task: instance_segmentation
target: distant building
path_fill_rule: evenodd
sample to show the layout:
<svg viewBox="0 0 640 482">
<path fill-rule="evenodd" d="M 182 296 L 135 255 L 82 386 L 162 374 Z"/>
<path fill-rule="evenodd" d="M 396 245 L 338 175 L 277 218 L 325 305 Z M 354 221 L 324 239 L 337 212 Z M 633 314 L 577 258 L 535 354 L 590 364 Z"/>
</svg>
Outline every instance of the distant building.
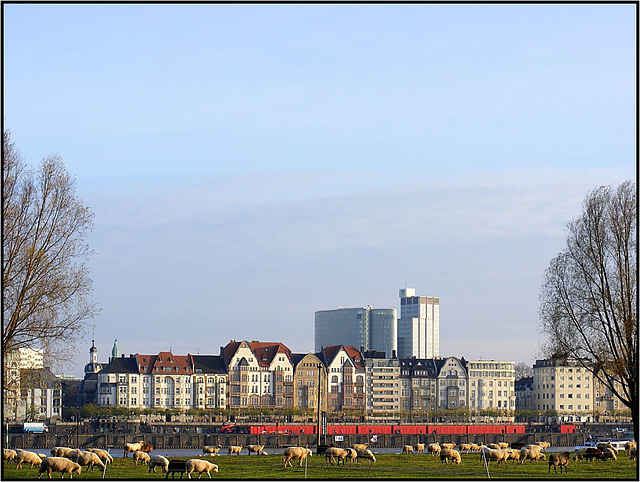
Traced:
<svg viewBox="0 0 640 482">
<path fill-rule="evenodd" d="M 347 410 L 365 412 L 366 392 L 365 378 L 366 374 L 363 356 L 355 347 L 343 345 L 332 345 L 325 348 L 319 353 L 319 357 L 327 368 L 328 398 L 328 411 L 333 413 Z"/>
<path fill-rule="evenodd" d="M 593 420 L 594 401 L 593 396 L 594 384 L 593 375 L 578 360 L 561 357 L 553 357 L 548 359 L 537 360 L 533 366 L 533 409 L 537 411 L 549 421 L 566 422 L 588 422 Z"/>
<path fill-rule="evenodd" d="M 400 402 L 400 367 L 398 358 L 386 358 L 382 352 L 371 352 L 364 352 L 364 359 L 366 371 L 366 406 L 367 414 L 374 417 L 379 416 L 398 415 L 401 409 Z"/>
<path fill-rule="evenodd" d="M 440 340 L 439 329 L 439 297 L 416 296 L 414 288 L 404 288 L 399 290 L 401 308 L 398 323 L 397 340 L 398 358 L 409 358 L 413 357 L 423 359 L 436 358 L 440 356 L 439 344 Z"/>
<path fill-rule="evenodd" d="M 533 377 L 524 377 L 516 381 L 515 385 L 516 401 L 516 410 L 524 410 L 529 411 L 534 410 L 533 395 Z"/>
<path fill-rule="evenodd" d="M 60 379 L 50 371 L 48 367 L 36 369 L 25 369 L 21 370 L 22 387 L 21 388 L 21 397 L 18 407 L 18 411 L 17 418 L 34 421 L 44 420 L 48 420 L 52 418 L 61 420 L 62 416 L 62 384 Z"/>
<path fill-rule="evenodd" d="M 469 376 L 469 408 L 474 410 L 493 409 L 512 411 L 516 409 L 515 374 L 515 363 L 511 361 L 481 360 L 467 361 Z"/>
<path fill-rule="evenodd" d="M 342 345 L 358 347 L 362 352 L 372 350 L 384 352 L 389 357 L 394 357 L 397 352 L 397 312 L 395 308 L 378 309 L 369 306 L 358 308 L 340 308 L 332 310 L 316 311 L 315 316 L 315 351 L 319 352 L 325 347 L 333 345 Z"/>
<path fill-rule="evenodd" d="M 305 354 L 292 354 L 292 360 L 294 365 L 293 388 L 293 403 L 295 407 L 307 411 L 307 415 L 312 420 L 317 420 L 318 396 L 320 396 L 321 411 L 327 411 L 327 369 L 317 354 L 311 353 Z"/>
</svg>

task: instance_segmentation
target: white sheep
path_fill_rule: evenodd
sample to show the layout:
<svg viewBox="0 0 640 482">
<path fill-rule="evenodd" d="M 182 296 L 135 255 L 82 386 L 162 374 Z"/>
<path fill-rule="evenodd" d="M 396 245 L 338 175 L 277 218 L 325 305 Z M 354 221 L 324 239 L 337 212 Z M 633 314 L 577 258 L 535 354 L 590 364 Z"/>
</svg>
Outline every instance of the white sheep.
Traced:
<svg viewBox="0 0 640 482">
<path fill-rule="evenodd" d="M 352 463 L 356 461 L 357 459 L 357 452 L 355 449 L 351 448 L 348 448 L 344 450 L 348 451 L 347 452 L 346 460 L 347 459 Z"/>
<path fill-rule="evenodd" d="M 142 449 L 143 442 L 138 442 L 134 443 L 125 443 L 123 448 L 124 452 L 123 457 L 128 457 L 129 452 L 133 453 Z"/>
<path fill-rule="evenodd" d="M 168 472 L 169 460 L 161 455 L 151 455 L 149 462 L 149 468 L 148 472 L 152 472 L 156 473 L 155 467 L 160 467 L 164 473 Z"/>
<path fill-rule="evenodd" d="M 528 457 L 532 463 L 534 460 L 536 463 L 540 460 L 546 461 L 546 456 L 541 450 L 539 446 L 535 445 L 531 445 L 524 447 L 520 450 L 520 463 L 524 463 L 524 462 Z"/>
<path fill-rule="evenodd" d="M 77 457 L 76 462 L 77 463 L 82 466 L 87 466 L 87 468 L 93 470 L 94 465 L 104 469 L 105 465 L 97 454 L 92 452 L 86 451 L 81 451 Z"/>
<path fill-rule="evenodd" d="M 362 451 L 357 451 L 358 461 L 360 458 L 371 461 L 373 463 L 377 462 L 375 456 L 370 449 L 366 449 Z"/>
<path fill-rule="evenodd" d="M 103 449 L 95 448 L 88 448 L 87 451 L 95 453 L 99 457 L 102 462 L 106 464 L 109 463 L 113 463 L 113 458 L 109 452 Z"/>
<path fill-rule="evenodd" d="M 17 465 L 16 468 L 20 469 L 23 463 L 30 463 L 32 468 L 35 466 L 40 466 L 43 460 L 36 453 L 28 451 L 22 450 L 17 452 L 16 461 Z"/>
<path fill-rule="evenodd" d="M 428 452 L 432 454 L 432 456 L 437 456 L 440 454 L 441 450 L 441 448 L 439 444 L 437 443 L 432 443 L 428 445 Z"/>
<path fill-rule="evenodd" d="M 50 450 L 51 456 L 56 457 L 64 457 L 68 454 L 75 451 L 76 449 L 71 448 L 67 447 L 54 447 Z"/>
<path fill-rule="evenodd" d="M 231 445 L 233 446 L 229 446 L 228 451 L 228 455 L 237 454 L 238 456 L 244 447 L 242 445 L 238 446 Z"/>
<path fill-rule="evenodd" d="M 51 472 L 61 472 L 63 477 L 65 473 L 69 473 L 71 479 L 74 472 L 81 476 L 81 466 L 78 464 L 64 457 L 55 457 L 47 457 L 43 459 L 39 470 L 39 477 L 46 472 L 51 479 Z"/>
<path fill-rule="evenodd" d="M 265 447 L 265 445 L 263 444 L 261 445 L 249 445 L 245 448 L 247 448 L 250 456 L 251 453 L 256 453 L 256 455 L 262 453 Z"/>
<path fill-rule="evenodd" d="M 222 445 L 218 445 L 214 446 L 204 446 L 202 451 L 203 455 L 219 455 L 219 450 L 222 449 Z"/>
<path fill-rule="evenodd" d="M 141 451 L 135 451 L 133 455 L 133 459 L 136 466 L 138 465 L 138 462 L 141 462 L 143 464 L 149 464 L 150 460 L 150 457 L 148 453 Z"/>
<path fill-rule="evenodd" d="M 358 452 L 358 451 L 362 451 L 366 450 L 369 444 L 367 443 L 363 444 L 355 444 L 351 447 L 354 449 Z"/>
<path fill-rule="evenodd" d="M 312 456 L 311 450 L 306 448 L 300 447 L 289 447 L 284 450 L 282 459 L 285 467 L 287 466 L 287 462 L 292 467 L 291 460 L 298 459 L 300 460 L 299 466 L 302 466 L 304 460 L 308 457 Z"/>
<path fill-rule="evenodd" d="M 402 452 L 402 454 L 414 453 L 414 449 L 412 445 L 404 445 Z"/>
<path fill-rule="evenodd" d="M 425 449 L 425 444 L 423 443 L 417 443 L 415 447 L 416 454 L 417 453 L 424 453 Z"/>
<path fill-rule="evenodd" d="M 507 465 L 508 452 L 503 449 L 492 449 L 486 446 L 482 446 L 480 453 L 480 457 L 483 462 L 485 466 L 491 461 L 497 461 L 498 466 L 503 463 Z"/>
<path fill-rule="evenodd" d="M 186 463 L 187 478 L 191 479 L 191 473 L 196 472 L 200 473 L 198 479 L 204 471 L 211 478 L 210 472 L 218 473 L 219 470 L 217 465 L 212 463 L 205 460 L 195 459 L 189 459 Z"/>
<path fill-rule="evenodd" d="M 440 457 L 441 461 L 447 464 L 450 459 L 455 464 L 461 464 L 461 455 L 457 450 L 449 448 L 441 449 Z"/>
<path fill-rule="evenodd" d="M 344 461 L 348 454 L 347 450 L 341 448 L 335 447 L 329 447 L 325 452 L 325 459 L 329 461 L 334 466 L 334 458 L 338 458 L 337 462 L 339 466 L 341 461 L 344 465 Z"/>
<path fill-rule="evenodd" d="M 15 450 L 5 448 L 4 450 L 3 448 L 3 461 L 6 460 L 12 461 L 12 462 L 16 460 L 17 454 Z"/>
<path fill-rule="evenodd" d="M 442 449 L 453 449 L 456 447 L 456 443 L 441 443 L 440 445 Z"/>
</svg>

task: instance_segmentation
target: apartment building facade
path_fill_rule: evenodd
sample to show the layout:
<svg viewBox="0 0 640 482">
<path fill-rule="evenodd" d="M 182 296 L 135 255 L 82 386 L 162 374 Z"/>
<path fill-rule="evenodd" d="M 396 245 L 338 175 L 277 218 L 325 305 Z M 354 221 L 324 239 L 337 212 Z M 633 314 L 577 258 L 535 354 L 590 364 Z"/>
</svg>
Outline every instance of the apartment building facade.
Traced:
<svg viewBox="0 0 640 482">
<path fill-rule="evenodd" d="M 469 377 L 469 408 L 473 410 L 483 410 L 492 409 L 512 411 L 516 409 L 515 372 L 515 363 L 511 361 L 481 360 L 466 361 Z"/>
<path fill-rule="evenodd" d="M 401 394 L 400 379 L 400 366 L 398 358 L 386 358 L 382 352 L 369 351 L 364 353 L 365 370 L 366 400 L 366 410 L 367 414 L 374 418 L 377 416 L 396 413 L 400 412 L 401 407 L 400 392 Z"/>
</svg>

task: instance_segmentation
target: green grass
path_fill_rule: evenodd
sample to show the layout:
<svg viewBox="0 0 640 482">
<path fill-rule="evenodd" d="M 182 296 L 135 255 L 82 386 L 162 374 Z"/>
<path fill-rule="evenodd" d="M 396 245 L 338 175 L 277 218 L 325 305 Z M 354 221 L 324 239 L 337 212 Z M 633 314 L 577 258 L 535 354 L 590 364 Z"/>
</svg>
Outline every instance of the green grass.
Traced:
<svg viewBox="0 0 640 482">
<path fill-rule="evenodd" d="M 462 454 L 462 465 L 442 464 L 438 458 L 422 454 L 409 455 L 389 454 L 378 454 L 375 465 L 368 462 L 332 466 L 321 456 L 314 456 L 308 459 L 306 477 L 312 479 L 451 479 L 485 479 L 488 475 L 477 454 Z M 570 462 L 567 474 L 554 473 L 552 468 L 549 475 L 547 462 L 516 464 L 498 467 L 493 462 L 489 468 L 491 479 L 554 479 L 558 478 L 586 480 L 592 479 L 609 480 L 637 480 L 636 461 L 630 461 L 626 453 L 620 452 L 618 460 L 602 462 Z M 254 480 L 259 479 L 305 479 L 305 466 L 299 467 L 295 460 L 292 467 L 283 468 L 281 455 L 260 456 L 235 456 L 207 457 L 206 459 L 219 465 L 219 474 L 212 474 L 213 479 L 235 480 L 242 479 Z M 105 478 L 126 480 L 139 479 L 165 479 L 165 474 L 158 469 L 156 474 L 149 473 L 146 466 L 135 466 L 131 458 L 116 458 L 113 464 L 108 466 Z M 38 477 L 38 469 L 27 466 L 19 470 L 11 462 L 3 465 L 3 480 L 34 479 Z M 80 479 L 102 479 L 102 471 L 85 472 L 84 467 Z M 172 459 L 186 460 L 190 457 L 177 457 Z M 52 477 L 60 479 L 60 472 Z"/>
</svg>

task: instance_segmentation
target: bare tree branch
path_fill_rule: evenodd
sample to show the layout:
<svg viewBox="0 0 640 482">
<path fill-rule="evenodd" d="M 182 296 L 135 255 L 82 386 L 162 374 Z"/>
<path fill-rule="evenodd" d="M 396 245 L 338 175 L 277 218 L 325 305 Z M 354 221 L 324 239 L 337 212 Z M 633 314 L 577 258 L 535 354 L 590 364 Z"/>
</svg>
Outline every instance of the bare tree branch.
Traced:
<svg viewBox="0 0 640 482">
<path fill-rule="evenodd" d="M 9 131 L 5 131 L 3 138 L 3 328 L 2 348 L 3 353 L 22 347 L 38 348 L 45 347 L 51 352 L 71 354 L 74 342 L 81 337 L 85 329 L 85 321 L 98 313 L 98 308 L 90 300 L 92 286 L 88 270 L 84 263 L 91 252 L 85 240 L 93 227 L 93 213 L 76 196 L 75 181 L 66 170 L 61 158 L 56 155 L 45 157 L 34 172 L 28 169 L 11 140 Z"/>
<path fill-rule="evenodd" d="M 605 186 L 597 188 L 585 198 L 582 215 L 568 224 L 569 233 L 565 250 L 552 260 L 546 272 L 541 292 L 540 316 L 542 331 L 548 335 L 547 355 L 557 354 L 577 359 L 631 410 L 636 436 L 638 432 L 638 340 L 637 317 L 637 200 L 635 183 L 627 181 L 615 189 Z"/>
</svg>

